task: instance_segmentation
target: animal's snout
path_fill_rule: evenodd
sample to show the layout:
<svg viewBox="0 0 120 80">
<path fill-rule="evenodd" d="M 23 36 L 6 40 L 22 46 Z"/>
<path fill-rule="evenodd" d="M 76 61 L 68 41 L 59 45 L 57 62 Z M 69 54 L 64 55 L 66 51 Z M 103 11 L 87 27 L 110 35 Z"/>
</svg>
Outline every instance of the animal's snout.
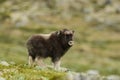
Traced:
<svg viewBox="0 0 120 80">
<path fill-rule="evenodd" d="M 74 41 L 69 41 L 68 43 L 71 47 L 74 43 Z"/>
</svg>

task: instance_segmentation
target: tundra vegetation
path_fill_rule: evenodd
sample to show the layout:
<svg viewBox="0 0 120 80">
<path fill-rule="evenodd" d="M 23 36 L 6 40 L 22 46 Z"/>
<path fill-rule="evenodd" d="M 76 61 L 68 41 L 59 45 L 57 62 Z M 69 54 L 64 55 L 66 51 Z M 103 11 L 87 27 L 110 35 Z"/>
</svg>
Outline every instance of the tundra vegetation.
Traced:
<svg viewBox="0 0 120 80">
<path fill-rule="evenodd" d="M 41 70 L 36 70 L 36 67 L 34 68 L 28 67 L 27 64 L 28 57 L 27 56 L 27 52 L 25 44 L 28 37 L 34 34 L 43 33 L 48 33 L 65 28 L 69 28 L 70 29 L 75 30 L 75 38 L 74 36 L 75 43 L 73 47 L 68 51 L 62 59 L 62 66 L 67 68 L 71 71 L 83 72 L 87 72 L 89 70 L 97 70 L 102 76 L 105 75 L 105 76 L 112 75 L 120 75 L 120 36 L 119 38 L 120 32 L 120 26 L 119 28 L 120 22 L 120 1 L 118 0 L 90 0 L 92 1 L 86 0 L 51 0 L 53 1 L 47 0 L 25 0 L 27 1 L 21 0 L 0 0 L 0 60 L 2 61 L 6 61 L 10 64 L 9 62 L 15 62 L 15 64 L 6 67 L 2 65 L 0 65 L 0 76 L 7 79 L 11 77 L 12 76 L 14 76 L 14 78 L 20 78 L 19 80 L 29 79 L 28 76 L 29 78 L 32 74 L 34 79 L 39 79 L 43 78 L 52 79 L 58 77 L 60 77 L 67 73 L 63 72 L 57 72 L 53 70 L 49 70 L 43 71 Z M 51 65 L 49 57 L 48 59 L 44 61 Z M 37 69 L 39 69 L 39 67 L 37 67 Z M 15 69 L 16 71 L 13 70 Z"/>
</svg>

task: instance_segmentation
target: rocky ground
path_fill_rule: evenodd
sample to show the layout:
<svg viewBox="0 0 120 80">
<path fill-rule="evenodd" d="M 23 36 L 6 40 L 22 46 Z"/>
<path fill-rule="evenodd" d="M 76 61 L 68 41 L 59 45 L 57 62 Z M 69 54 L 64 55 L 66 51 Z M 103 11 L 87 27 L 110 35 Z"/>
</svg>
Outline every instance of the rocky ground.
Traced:
<svg viewBox="0 0 120 80">
<path fill-rule="evenodd" d="M 67 72 L 61 71 L 55 71 L 54 69 L 50 68 L 46 68 L 44 69 L 38 66 L 34 67 L 29 67 L 28 65 L 24 64 L 16 64 L 13 62 L 11 62 L 9 63 L 5 61 L 1 61 L 0 64 L 0 80 L 120 80 L 120 76 L 115 75 L 103 76 L 103 75 L 101 76 L 97 70 L 89 70 L 86 72 L 81 72 L 65 71 Z"/>
</svg>

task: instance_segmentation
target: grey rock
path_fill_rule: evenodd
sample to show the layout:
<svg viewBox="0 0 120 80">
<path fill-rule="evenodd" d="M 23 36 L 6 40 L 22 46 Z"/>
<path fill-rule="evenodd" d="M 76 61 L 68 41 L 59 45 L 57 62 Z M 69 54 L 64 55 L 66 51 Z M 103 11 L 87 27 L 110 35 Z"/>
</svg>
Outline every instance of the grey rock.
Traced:
<svg viewBox="0 0 120 80">
<path fill-rule="evenodd" d="M 5 78 L 1 77 L 0 76 L 0 80 L 7 80 Z"/>
<path fill-rule="evenodd" d="M 120 80 L 120 76 L 115 75 L 111 75 L 107 77 L 107 80 Z"/>
<path fill-rule="evenodd" d="M 1 61 L 0 64 L 6 66 L 10 66 L 8 65 L 10 64 L 5 61 Z"/>
<path fill-rule="evenodd" d="M 66 79 L 69 80 L 74 80 L 74 76 L 72 72 L 68 72 L 66 76 Z"/>
<path fill-rule="evenodd" d="M 81 80 L 80 73 L 75 73 L 74 76 L 74 80 Z"/>
</svg>

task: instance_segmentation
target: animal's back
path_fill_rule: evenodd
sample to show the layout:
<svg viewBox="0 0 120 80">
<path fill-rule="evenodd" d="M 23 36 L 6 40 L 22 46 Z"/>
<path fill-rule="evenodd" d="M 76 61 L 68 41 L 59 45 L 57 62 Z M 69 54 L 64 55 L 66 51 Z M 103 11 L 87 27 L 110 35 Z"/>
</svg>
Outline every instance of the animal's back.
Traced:
<svg viewBox="0 0 120 80">
<path fill-rule="evenodd" d="M 36 46 L 41 43 L 41 44 L 44 43 L 49 39 L 50 35 L 51 34 L 34 34 L 36 35 L 32 35 L 29 39 L 28 38 L 27 45 L 32 44 L 34 44 L 32 46 Z M 37 45 L 35 45 L 35 44 L 36 44 Z"/>
<path fill-rule="evenodd" d="M 47 43 L 46 39 L 47 40 L 46 38 L 48 37 L 44 38 L 43 37 L 41 34 L 36 34 L 38 35 L 34 35 L 29 38 L 27 42 L 27 47 L 29 51 L 29 55 L 34 56 L 39 56 L 37 55 L 41 56 L 46 57 L 47 49 L 46 47 L 48 46 L 46 45 Z M 47 36 L 47 35 L 46 34 L 46 36 Z M 45 51 L 45 49 L 46 49 L 46 50 Z"/>
</svg>

